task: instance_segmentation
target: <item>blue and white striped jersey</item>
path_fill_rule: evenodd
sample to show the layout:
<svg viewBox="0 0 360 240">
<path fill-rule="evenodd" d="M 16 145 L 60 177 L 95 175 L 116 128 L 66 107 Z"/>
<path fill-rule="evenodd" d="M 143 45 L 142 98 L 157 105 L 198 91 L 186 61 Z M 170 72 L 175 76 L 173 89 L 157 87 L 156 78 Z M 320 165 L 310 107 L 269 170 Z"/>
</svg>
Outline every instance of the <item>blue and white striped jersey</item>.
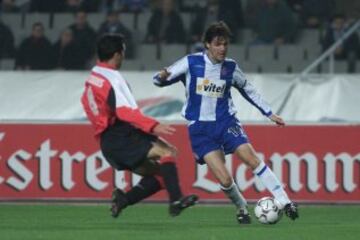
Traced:
<svg viewBox="0 0 360 240">
<path fill-rule="evenodd" d="M 182 113 L 185 118 L 190 121 L 216 121 L 235 115 L 236 111 L 232 100 L 230 88 L 233 86 L 238 89 L 242 96 L 253 105 L 259 109 L 261 113 L 267 116 L 272 114 L 270 107 L 262 98 L 246 78 L 244 74 L 234 60 L 226 58 L 223 62 L 214 64 L 210 60 L 205 52 L 201 52 L 185 56 L 166 69 L 171 75 L 164 81 L 160 81 L 157 73 L 154 77 L 154 84 L 160 86 L 166 86 L 181 81 L 183 82 L 186 88 L 186 101 L 183 108 Z"/>
</svg>

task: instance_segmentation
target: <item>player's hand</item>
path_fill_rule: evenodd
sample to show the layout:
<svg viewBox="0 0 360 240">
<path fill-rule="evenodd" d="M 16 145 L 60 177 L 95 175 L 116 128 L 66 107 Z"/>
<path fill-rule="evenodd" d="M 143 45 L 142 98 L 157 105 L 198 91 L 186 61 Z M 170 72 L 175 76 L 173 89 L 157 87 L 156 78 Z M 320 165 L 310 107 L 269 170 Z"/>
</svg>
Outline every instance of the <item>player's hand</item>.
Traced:
<svg viewBox="0 0 360 240">
<path fill-rule="evenodd" d="M 175 133 L 176 129 L 173 127 L 169 125 L 163 124 L 160 124 L 156 125 L 153 129 L 153 133 L 157 135 L 165 134 L 166 135 L 173 135 Z"/>
<path fill-rule="evenodd" d="M 169 73 L 165 67 L 164 69 L 160 71 L 159 75 L 158 75 L 161 81 L 165 81 L 171 74 L 170 71 Z"/>
<path fill-rule="evenodd" d="M 273 114 L 269 116 L 270 120 L 274 122 L 279 126 L 285 126 L 285 121 L 279 116 L 275 114 Z"/>
</svg>

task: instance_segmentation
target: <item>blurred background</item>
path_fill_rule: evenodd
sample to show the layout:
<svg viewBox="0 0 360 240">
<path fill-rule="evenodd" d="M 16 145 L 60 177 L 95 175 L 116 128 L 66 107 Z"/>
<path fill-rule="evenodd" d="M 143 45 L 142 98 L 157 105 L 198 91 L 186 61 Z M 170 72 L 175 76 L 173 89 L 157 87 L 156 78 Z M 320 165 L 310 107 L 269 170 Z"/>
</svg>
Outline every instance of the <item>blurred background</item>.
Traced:
<svg viewBox="0 0 360 240">
<path fill-rule="evenodd" d="M 229 57 L 236 59 L 245 72 L 260 73 L 298 73 L 303 70 L 347 32 L 360 16 L 360 2 L 351 0 L 179 0 L 10 0 L 0 0 L 0 70 L 48 70 L 53 69 L 76 70 L 89 69 L 94 62 L 94 48 L 96 39 L 104 33 L 121 33 L 127 38 L 127 62 L 122 70 L 156 70 L 184 55 L 202 49 L 201 36 L 205 28 L 213 21 L 222 20 L 228 24 L 233 33 Z M 354 73 L 360 71 L 360 52 L 358 32 L 355 32 L 333 51 L 335 62 L 331 67 L 326 58 L 314 68 L 314 72 L 321 73 L 333 72 L 338 73 Z"/>
<path fill-rule="evenodd" d="M 273 107 L 274 111 L 282 115 L 287 121 L 334 122 L 345 121 L 349 122 L 360 121 L 360 112 L 354 102 L 360 101 L 358 91 L 360 87 L 356 75 L 360 70 L 360 49 L 359 34 L 360 1 L 346 0 L 143 0 L 0 0 L 0 78 L 4 87 L 0 88 L 3 103 L 0 115 L 0 119 L 84 120 L 85 117 L 77 100 L 81 93 L 82 80 L 86 78 L 87 71 L 96 63 L 95 48 L 96 41 L 103 33 L 122 33 L 126 38 L 126 59 L 121 70 L 134 87 L 134 93 L 141 107 L 146 113 L 164 120 L 182 120 L 180 114 L 184 96 L 179 86 L 162 90 L 153 88 L 151 82 L 152 74 L 187 54 L 203 50 L 201 39 L 202 33 L 210 23 L 220 20 L 225 21 L 233 32 L 228 56 L 237 61 L 240 67 Z M 244 100 L 237 94 L 233 94 L 236 105 L 242 105 L 238 115 L 245 121 L 265 121 L 250 105 L 240 103 Z M 22 104 L 33 102 L 27 111 L 17 111 Z M 62 98 L 67 104 L 60 104 L 56 101 Z M 84 75 L 71 75 L 75 71 Z M 17 91 L 19 98 L 14 96 L 13 91 Z M 19 88 L 15 82 L 24 86 Z M 37 96 L 28 92 L 37 92 Z M 52 88 L 44 87 L 51 84 Z M 63 98 L 64 93 L 69 95 Z"/>
</svg>

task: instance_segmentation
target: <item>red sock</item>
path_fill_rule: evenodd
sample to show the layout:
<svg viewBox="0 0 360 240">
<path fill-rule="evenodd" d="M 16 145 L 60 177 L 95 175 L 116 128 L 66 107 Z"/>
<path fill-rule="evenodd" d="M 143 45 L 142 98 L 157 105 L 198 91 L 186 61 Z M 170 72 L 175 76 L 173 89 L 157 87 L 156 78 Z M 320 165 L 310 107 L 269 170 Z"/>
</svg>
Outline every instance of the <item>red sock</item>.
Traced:
<svg viewBox="0 0 360 240">
<path fill-rule="evenodd" d="M 176 158 L 172 156 L 164 156 L 166 157 L 162 157 L 160 160 L 160 164 L 169 163 L 174 163 L 175 165 L 176 161 Z"/>
</svg>

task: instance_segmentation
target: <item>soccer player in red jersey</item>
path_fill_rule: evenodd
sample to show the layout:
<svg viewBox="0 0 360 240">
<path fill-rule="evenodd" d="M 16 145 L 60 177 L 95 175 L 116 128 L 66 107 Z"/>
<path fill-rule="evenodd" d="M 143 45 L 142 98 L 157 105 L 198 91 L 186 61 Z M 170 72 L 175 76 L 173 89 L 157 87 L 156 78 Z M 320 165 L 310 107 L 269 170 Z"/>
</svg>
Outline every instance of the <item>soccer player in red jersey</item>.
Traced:
<svg viewBox="0 0 360 240">
<path fill-rule="evenodd" d="M 183 196 L 180 186 L 176 166 L 176 160 L 177 150 L 158 135 L 162 134 L 169 135 L 174 133 L 175 129 L 168 125 L 162 124 L 150 117 L 143 115 L 138 107 L 127 82 L 118 70 L 124 58 L 125 50 L 124 38 L 120 35 L 104 35 L 97 43 L 98 64 L 93 67 L 90 75 L 85 84 L 85 89 L 81 99 L 82 104 L 88 118 L 95 130 L 95 137 L 99 140 L 102 153 L 111 166 L 118 170 L 127 170 L 143 176 L 139 183 L 126 193 L 119 189 L 115 189 L 112 194 L 112 202 L 111 211 L 113 217 L 117 217 L 123 209 L 140 201 L 154 194 L 163 188 L 167 190 L 170 202 L 169 211 L 170 216 L 177 216 L 184 209 L 195 204 L 199 196 L 194 195 Z"/>
</svg>

